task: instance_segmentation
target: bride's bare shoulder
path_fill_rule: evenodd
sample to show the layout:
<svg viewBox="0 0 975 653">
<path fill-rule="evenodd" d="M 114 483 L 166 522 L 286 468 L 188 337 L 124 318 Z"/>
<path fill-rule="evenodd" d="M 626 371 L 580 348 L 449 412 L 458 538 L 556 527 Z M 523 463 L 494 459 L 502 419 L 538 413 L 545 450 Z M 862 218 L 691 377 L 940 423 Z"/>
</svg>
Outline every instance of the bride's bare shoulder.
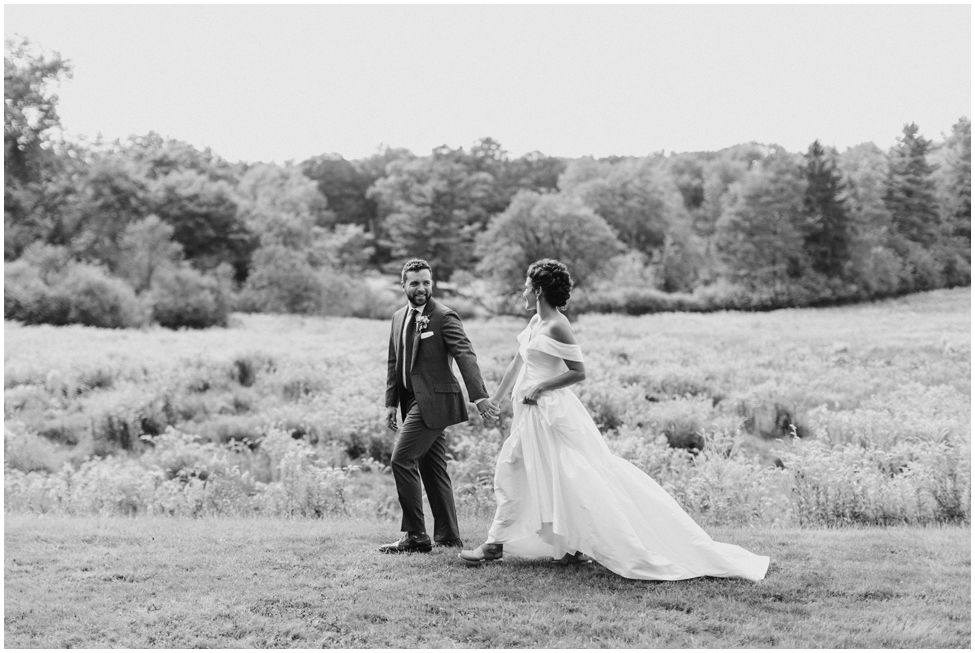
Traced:
<svg viewBox="0 0 975 653">
<path fill-rule="evenodd" d="M 566 344 L 577 344 L 577 342 L 570 324 L 566 318 L 562 317 L 559 319 L 552 320 L 551 324 L 546 327 L 545 334 L 556 341 Z"/>
</svg>

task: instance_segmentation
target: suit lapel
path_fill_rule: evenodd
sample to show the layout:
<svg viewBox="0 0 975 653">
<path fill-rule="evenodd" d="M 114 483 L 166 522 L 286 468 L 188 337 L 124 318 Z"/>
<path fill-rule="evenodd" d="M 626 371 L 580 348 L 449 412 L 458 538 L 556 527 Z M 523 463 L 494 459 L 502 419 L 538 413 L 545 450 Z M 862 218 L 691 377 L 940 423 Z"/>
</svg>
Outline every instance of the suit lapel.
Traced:
<svg viewBox="0 0 975 653">
<path fill-rule="evenodd" d="M 405 314 L 407 310 L 406 308 L 402 308 L 394 314 L 393 335 L 395 352 L 397 360 L 399 361 L 403 355 L 402 347 L 403 333 Z"/>
</svg>

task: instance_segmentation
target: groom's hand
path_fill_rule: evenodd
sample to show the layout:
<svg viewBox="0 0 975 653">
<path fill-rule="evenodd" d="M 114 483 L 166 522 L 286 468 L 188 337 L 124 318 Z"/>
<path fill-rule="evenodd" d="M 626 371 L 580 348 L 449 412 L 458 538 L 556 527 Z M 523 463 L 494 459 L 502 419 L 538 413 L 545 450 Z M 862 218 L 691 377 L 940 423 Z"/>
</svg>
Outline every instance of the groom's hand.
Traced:
<svg viewBox="0 0 975 653">
<path fill-rule="evenodd" d="M 386 407 L 386 422 L 387 428 L 394 431 L 398 431 L 397 414 L 397 407 Z"/>
</svg>

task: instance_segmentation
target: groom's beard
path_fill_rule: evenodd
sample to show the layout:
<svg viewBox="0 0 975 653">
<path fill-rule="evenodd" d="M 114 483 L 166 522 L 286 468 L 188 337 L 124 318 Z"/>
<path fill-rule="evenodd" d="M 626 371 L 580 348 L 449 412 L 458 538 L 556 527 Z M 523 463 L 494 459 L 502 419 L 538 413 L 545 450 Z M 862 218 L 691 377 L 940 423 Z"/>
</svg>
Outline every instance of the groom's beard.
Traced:
<svg viewBox="0 0 975 653">
<path fill-rule="evenodd" d="M 408 295 L 408 300 L 412 306 L 418 308 L 422 308 L 430 298 L 430 294 L 428 293 L 423 294 L 422 297 L 418 297 L 419 293 L 415 293 L 412 295 Z"/>
</svg>

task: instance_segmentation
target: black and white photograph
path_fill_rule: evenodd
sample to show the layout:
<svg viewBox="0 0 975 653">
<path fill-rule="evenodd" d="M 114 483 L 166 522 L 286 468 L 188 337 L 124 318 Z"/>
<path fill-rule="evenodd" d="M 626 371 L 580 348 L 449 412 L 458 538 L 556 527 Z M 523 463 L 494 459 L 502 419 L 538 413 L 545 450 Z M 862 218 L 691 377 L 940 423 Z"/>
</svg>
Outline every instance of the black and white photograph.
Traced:
<svg viewBox="0 0 975 653">
<path fill-rule="evenodd" d="M 5 4 L 3 646 L 9 649 L 972 649 L 971 4 L 447 4 Z"/>
</svg>

